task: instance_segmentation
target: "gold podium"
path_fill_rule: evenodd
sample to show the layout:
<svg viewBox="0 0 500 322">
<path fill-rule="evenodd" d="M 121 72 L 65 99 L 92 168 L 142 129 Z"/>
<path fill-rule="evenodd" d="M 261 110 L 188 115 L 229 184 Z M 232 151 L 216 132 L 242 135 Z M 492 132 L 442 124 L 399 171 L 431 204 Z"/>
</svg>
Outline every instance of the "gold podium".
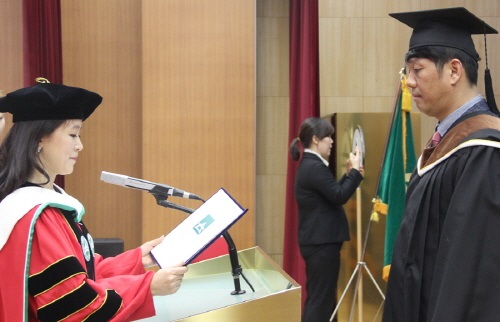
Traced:
<svg viewBox="0 0 500 322">
<path fill-rule="evenodd" d="M 226 255 L 189 265 L 189 269 L 178 292 L 172 295 L 154 297 L 156 316 L 140 320 L 141 322 L 166 321 L 200 322 L 215 321 L 219 322 L 232 321 L 244 322 L 267 321 L 300 322 L 301 313 L 301 287 L 288 275 L 260 248 L 258 246 L 237 252 L 239 261 L 246 278 L 253 287 L 255 292 L 249 286 L 240 275 L 241 289 L 246 290 L 245 294 L 231 296 L 234 286 L 229 255 Z"/>
</svg>

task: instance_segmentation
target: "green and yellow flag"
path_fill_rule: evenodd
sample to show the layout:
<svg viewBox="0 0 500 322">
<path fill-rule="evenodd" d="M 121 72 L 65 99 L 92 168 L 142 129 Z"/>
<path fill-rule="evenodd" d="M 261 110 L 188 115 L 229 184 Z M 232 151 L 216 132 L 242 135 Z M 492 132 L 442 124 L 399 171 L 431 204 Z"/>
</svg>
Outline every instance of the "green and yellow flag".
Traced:
<svg viewBox="0 0 500 322">
<path fill-rule="evenodd" d="M 374 215 L 379 214 L 387 214 L 385 240 L 383 277 L 387 282 L 391 263 L 394 243 L 401 223 L 404 211 L 406 190 L 410 176 L 416 165 L 416 157 L 410 115 L 412 101 L 411 94 L 406 84 L 406 76 L 401 72 L 401 81 L 390 130 L 383 159 L 379 181 L 377 189 L 377 196 L 374 200 Z"/>
</svg>

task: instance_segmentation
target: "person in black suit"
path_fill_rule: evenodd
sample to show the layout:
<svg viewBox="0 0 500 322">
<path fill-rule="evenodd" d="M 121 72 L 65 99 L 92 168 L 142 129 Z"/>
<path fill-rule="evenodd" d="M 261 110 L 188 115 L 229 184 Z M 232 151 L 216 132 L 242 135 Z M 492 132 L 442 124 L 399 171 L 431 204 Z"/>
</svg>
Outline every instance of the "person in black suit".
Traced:
<svg viewBox="0 0 500 322">
<path fill-rule="evenodd" d="M 304 149 L 295 180 L 295 196 L 297 201 L 299 218 L 298 225 L 298 239 L 300 251 L 306 266 L 306 288 L 307 294 L 302 315 L 302 322 L 325 322 L 329 320 L 336 305 L 337 283 L 340 266 L 340 251 L 344 241 L 350 240 L 348 222 L 343 207 L 356 190 L 363 178 L 358 153 L 351 153 L 347 165 L 347 171 L 338 182 L 328 167 L 328 161 L 333 141 L 331 137 L 334 132 L 334 128 L 328 121 L 321 118 L 312 117 L 305 119 L 300 128 L 298 137 L 293 140 L 290 146 L 290 152 L 293 159 L 297 161 L 301 156 L 299 141 Z"/>
</svg>

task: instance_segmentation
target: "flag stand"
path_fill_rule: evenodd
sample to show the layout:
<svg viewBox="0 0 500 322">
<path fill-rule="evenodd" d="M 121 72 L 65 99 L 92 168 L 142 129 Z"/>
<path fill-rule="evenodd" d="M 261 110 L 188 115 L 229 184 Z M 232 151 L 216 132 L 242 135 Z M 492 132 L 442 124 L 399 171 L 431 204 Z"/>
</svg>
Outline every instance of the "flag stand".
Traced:
<svg viewBox="0 0 500 322">
<path fill-rule="evenodd" d="M 349 317 L 349 321 L 351 322 L 354 317 L 353 313 L 354 309 L 356 295 L 358 299 L 358 313 L 359 317 L 358 321 L 362 321 L 363 311 L 362 273 L 363 269 L 364 269 L 371 279 L 381 296 L 384 303 L 385 297 L 381 289 L 374 278 L 364 260 L 370 230 L 372 221 L 372 217 L 370 217 L 365 236 L 364 244 L 361 240 L 362 231 L 361 222 L 362 222 L 361 215 L 361 190 L 359 186 L 356 190 L 357 218 L 358 262 L 340 298 L 330 319 L 331 322 L 337 313 L 340 306 L 349 288 L 357 275 L 356 283 L 354 289 L 353 301 Z"/>
</svg>

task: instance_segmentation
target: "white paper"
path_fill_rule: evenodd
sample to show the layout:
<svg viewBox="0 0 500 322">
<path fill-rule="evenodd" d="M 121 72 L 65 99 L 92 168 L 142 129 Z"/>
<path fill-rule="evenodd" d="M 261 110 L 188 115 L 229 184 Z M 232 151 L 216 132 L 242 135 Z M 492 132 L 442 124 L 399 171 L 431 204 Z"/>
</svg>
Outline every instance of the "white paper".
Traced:
<svg viewBox="0 0 500 322">
<path fill-rule="evenodd" d="M 211 197 L 168 234 L 162 242 L 154 248 L 151 252 L 160 267 L 168 267 L 182 262 L 186 263 L 194 258 L 197 253 L 210 243 L 217 238 L 245 213 L 248 209 L 243 209 L 238 203 L 234 201 L 224 189 L 221 189 Z"/>
</svg>

